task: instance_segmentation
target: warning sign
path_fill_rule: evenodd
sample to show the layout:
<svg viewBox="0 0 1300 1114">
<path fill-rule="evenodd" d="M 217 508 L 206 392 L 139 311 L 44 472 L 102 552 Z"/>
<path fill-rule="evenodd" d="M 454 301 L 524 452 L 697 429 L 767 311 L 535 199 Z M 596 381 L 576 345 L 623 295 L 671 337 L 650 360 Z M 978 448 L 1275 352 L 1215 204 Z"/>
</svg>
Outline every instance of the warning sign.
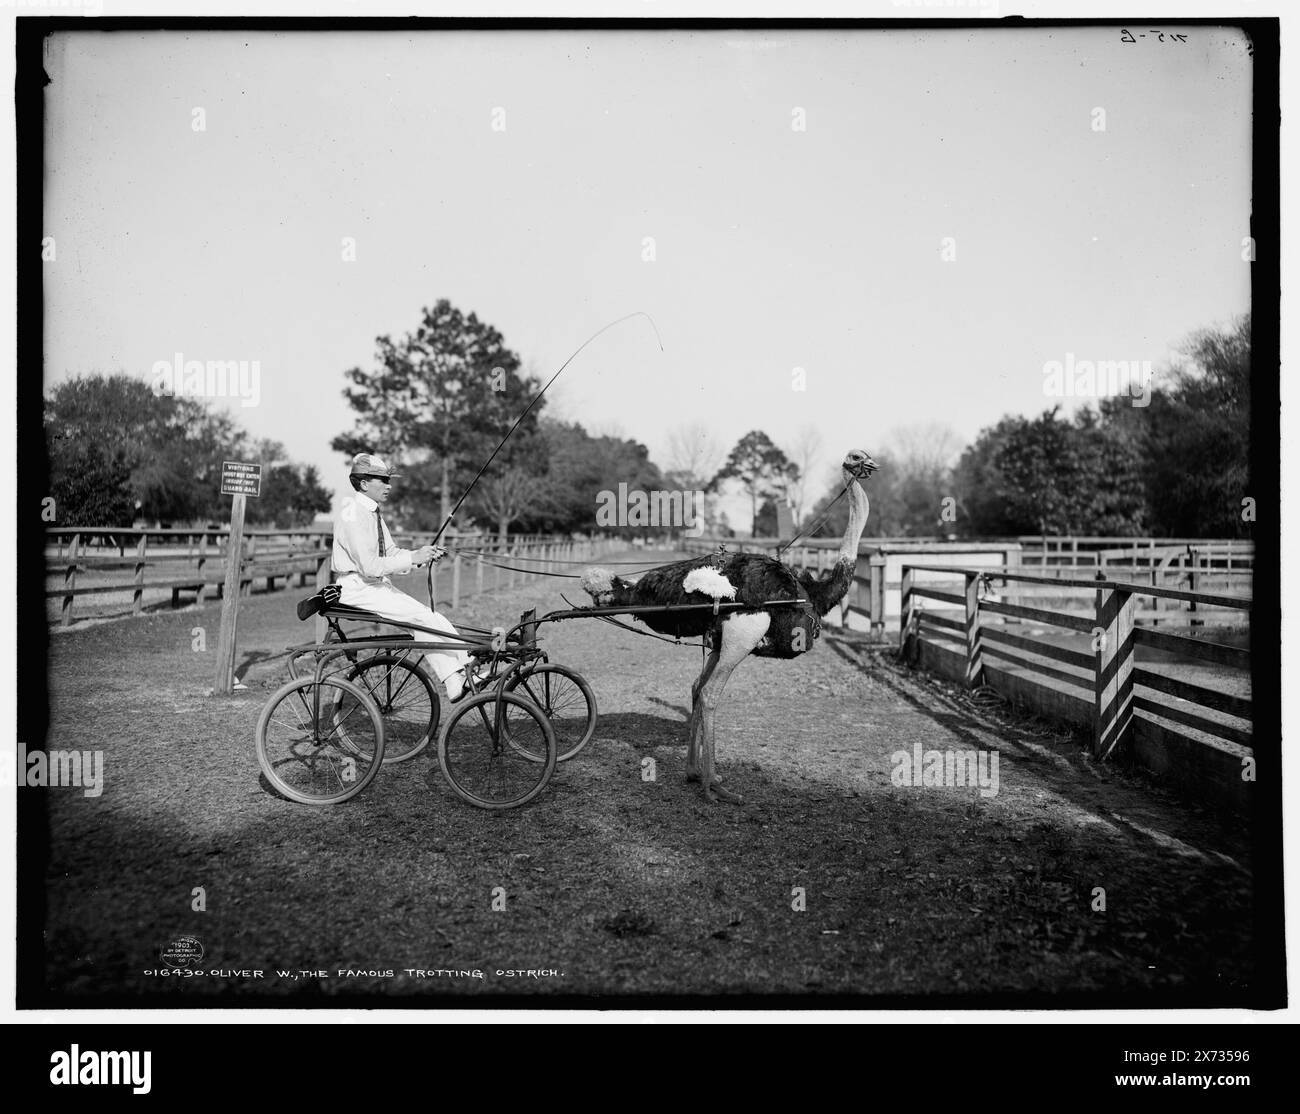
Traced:
<svg viewBox="0 0 1300 1114">
<path fill-rule="evenodd" d="M 241 494 L 249 496 L 260 497 L 260 488 L 262 464 L 223 461 L 220 493 L 232 495 Z"/>
</svg>

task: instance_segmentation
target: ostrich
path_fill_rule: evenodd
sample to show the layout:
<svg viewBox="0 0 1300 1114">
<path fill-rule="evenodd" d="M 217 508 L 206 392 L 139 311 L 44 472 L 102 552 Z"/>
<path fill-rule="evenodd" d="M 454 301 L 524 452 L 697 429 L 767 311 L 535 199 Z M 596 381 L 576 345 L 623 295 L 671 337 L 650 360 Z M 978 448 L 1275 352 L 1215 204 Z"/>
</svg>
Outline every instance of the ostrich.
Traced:
<svg viewBox="0 0 1300 1114">
<path fill-rule="evenodd" d="M 869 514 L 869 500 L 861 483 L 879 466 L 865 451 L 852 450 L 842 463 L 845 486 L 851 499 L 848 523 L 834 567 L 820 577 L 792 570 L 772 556 L 720 552 L 647 570 L 634 584 L 598 567 L 585 570 L 579 582 L 597 606 L 683 605 L 725 601 L 752 605 L 753 610 L 735 610 L 718 617 L 704 610 L 644 614 L 637 617 L 653 630 L 679 637 L 705 636 L 710 651 L 699 677 L 693 683 L 687 759 L 687 781 L 700 780 L 706 799 L 743 803 L 743 798 L 722 786 L 714 773 L 714 719 L 725 685 L 738 664 L 749 655 L 791 659 L 809 650 L 820 631 L 820 618 L 845 596 L 854 576 L 860 539 Z M 761 607 L 772 600 L 803 600 L 802 606 Z"/>
</svg>

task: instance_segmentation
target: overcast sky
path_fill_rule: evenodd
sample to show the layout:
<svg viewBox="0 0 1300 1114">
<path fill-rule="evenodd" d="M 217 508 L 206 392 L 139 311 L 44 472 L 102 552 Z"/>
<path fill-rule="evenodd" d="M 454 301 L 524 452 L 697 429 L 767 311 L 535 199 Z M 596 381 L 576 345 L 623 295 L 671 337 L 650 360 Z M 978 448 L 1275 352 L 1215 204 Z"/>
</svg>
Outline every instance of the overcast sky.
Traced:
<svg viewBox="0 0 1300 1114">
<path fill-rule="evenodd" d="M 48 44 L 46 235 L 56 238 L 57 260 L 46 265 L 46 386 L 76 373 L 123 371 L 150 381 L 156 360 L 258 360 L 259 404 L 224 401 L 255 436 L 275 438 L 342 492 L 346 471 L 328 441 L 353 423 L 341 396 L 345 368 L 372 365 L 376 335 L 403 335 L 440 296 L 494 324 L 530 368 L 547 377 L 596 329 L 636 309 L 653 315 L 666 351 L 641 319 L 617 326 L 586 349 L 548 395 L 559 415 L 643 441 L 663 466 L 669 429 L 700 420 L 728 447 L 753 427 L 788 445 L 808 425 L 821 432 L 822 472 L 850 448 L 881 449 L 892 428 L 937 421 L 968 441 L 1007 412 L 1033 414 L 1060 400 L 1044 396 L 1044 364 L 1055 359 L 1165 361 L 1180 338 L 1249 309 L 1249 269 L 1241 255 L 1250 213 L 1250 58 L 1237 31 L 1188 27 L 1186 42 L 1121 42 L 1118 29 L 780 32 L 72 33 Z M 343 238 L 355 238 L 355 262 L 344 261 Z"/>
</svg>

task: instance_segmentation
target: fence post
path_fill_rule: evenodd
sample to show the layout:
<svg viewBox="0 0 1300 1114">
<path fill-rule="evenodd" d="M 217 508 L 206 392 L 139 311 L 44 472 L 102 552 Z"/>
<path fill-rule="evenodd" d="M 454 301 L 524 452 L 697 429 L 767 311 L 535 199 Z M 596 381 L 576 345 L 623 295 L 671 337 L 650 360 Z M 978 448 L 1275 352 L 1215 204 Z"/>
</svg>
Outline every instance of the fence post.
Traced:
<svg viewBox="0 0 1300 1114">
<path fill-rule="evenodd" d="M 247 592 L 244 593 L 243 581 L 244 564 L 242 559 L 239 566 L 239 576 L 235 588 L 236 594 L 246 594 L 251 597 L 253 590 L 253 581 L 252 576 L 256 549 L 257 535 L 249 534 L 247 544 L 244 548 L 244 557 L 247 563 L 249 574 Z"/>
<path fill-rule="evenodd" d="M 899 653 L 906 659 L 909 651 L 908 640 L 912 633 L 913 615 L 913 600 L 912 591 L 914 574 L 910 565 L 903 564 L 902 568 L 901 583 Z"/>
<path fill-rule="evenodd" d="M 871 633 L 873 641 L 884 641 L 886 636 L 885 631 L 885 569 L 886 559 L 883 554 L 876 553 L 869 558 L 870 578 L 870 591 Z"/>
<path fill-rule="evenodd" d="M 142 533 L 137 546 L 134 581 L 133 604 L 133 614 L 139 614 L 142 609 L 142 602 L 145 562 L 148 537 L 147 533 Z M 173 593 L 173 601 L 175 601 L 175 593 Z"/>
<path fill-rule="evenodd" d="M 1094 757 L 1103 761 L 1118 746 L 1127 743 L 1132 729 L 1133 701 L 1134 616 L 1135 598 L 1132 593 L 1121 588 L 1102 588 L 1097 591 L 1095 639 L 1100 641 L 1096 652 L 1095 701 Z"/>
<path fill-rule="evenodd" d="M 484 590 L 483 586 L 484 574 L 484 558 L 482 552 L 479 552 L 476 557 L 476 594 L 481 595 Z"/>
<path fill-rule="evenodd" d="M 198 584 L 196 602 L 200 607 L 204 603 L 207 587 L 204 577 L 207 560 L 208 533 L 206 531 L 201 535 L 196 563 L 196 570 L 198 577 Z"/>
<path fill-rule="evenodd" d="M 227 545 L 226 566 L 212 695 L 230 695 L 238 683 L 235 672 L 238 609 L 243 569 L 242 561 L 246 495 L 236 492 L 231 501 L 231 514 Z"/>
<path fill-rule="evenodd" d="M 1189 562 L 1189 590 L 1195 592 L 1198 588 L 1198 579 L 1200 555 L 1198 548 L 1188 546 Z M 1203 621 L 1192 618 L 1188 624 L 1193 627 L 1203 626 Z M 1198 608 L 1194 599 L 1189 602 L 1189 612 L 1194 614 Z"/>
<path fill-rule="evenodd" d="M 454 556 L 453 563 L 452 594 L 451 601 L 451 606 L 453 610 L 457 609 L 459 606 L 460 582 L 461 578 L 461 557 L 458 551 Z"/>
<path fill-rule="evenodd" d="M 974 688 L 983 683 L 982 644 L 980 629 L 979 604 L 978 594 L 980 577 L 978 573 L 965 572 L 965 618 L 966 670 L 965 683 L 968 688 Z"/>
<path fill-rule="evenodd" d="M 81 552 L 80 533 L 73 535 L 69 549 L 68 562 L 65 572 L 65 592 L 75 593 L 77 573 L 77 561 Z M 68 626 L 71 622 L 71 611 L 75 597 L 74 593 L 63 596 L 61 626 Z"/>
</svg>

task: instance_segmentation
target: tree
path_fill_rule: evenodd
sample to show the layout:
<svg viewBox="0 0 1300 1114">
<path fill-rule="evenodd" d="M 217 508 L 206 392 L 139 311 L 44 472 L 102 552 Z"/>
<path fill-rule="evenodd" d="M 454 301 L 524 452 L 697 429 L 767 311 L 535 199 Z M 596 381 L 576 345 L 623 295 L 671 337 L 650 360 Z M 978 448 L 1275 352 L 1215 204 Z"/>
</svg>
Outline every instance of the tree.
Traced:
<svg viewBox="0 0 1300 1114">
<path fill-rule="evenodd" d="M 1119 419 L 1140 444 L 1145 463 L 1146 493 L 1153 529 L 1168 536 L 1197 537 L 1245 536 L 1250 528 L 1241 519 L 1241 499 L 1250 493 L 1249 454 L 1251 439 L 1251 318 L 1247 313 L 1224 329 L 1206 329 L 1193 334 L 1180 346 L 1184 359 L 1171 368 L 1165 388 L 1153 390 L 1148 408 L 1124 407 Z"/>
<path fill-rule="evenodd" d="M 130 484 L 131 468 L 121 448 L 107 451 L 95 441 L 68 437 L 50 444 L 50 493 L 54 499 L 55 520 L 59 525 L 110 526 L 131 527 L 137 510 Z"/>
<path fill-rule="evenodd" d="M 510 525 L 532 510 L 545 490 L 545 479 L 516 464 L 500 469 L 495 469 L 480 480 L 476 490 L 478 504 L 497 525 L 499 539 L 503 544 L 507 539 Z"/>
<path fill-rule="evenodd" d="M 963 453 L 955 469 L 954 480 L 959 532 L 964 536 L 985 536 L 1004 537 L 1026 532 L 1032 528 L 1019 519 L 1019 507 L 1014 515 L 1004 495 L 1008 483 L 999 466 L 1001 452 L 1011 439 L 1019 421 L 1024 419 L 1004 417 L 996 426 L 982 430 L 974 442 Z"/>
<path fill-rule="evenodd" d="M 495 328 L 439 299 L 432 309 L 423 309 L 418 327 L 395 344 L 388 335 L 377 338 L 376 370 L 369 372 L 354 367 L 345 373 L 351 385 L 343 394 L 358 416 L 352 430 L 334 437 L 331 447 L 349 456 L 362 451 L 378 451 L 400 463 L 405 482 L 392 496 L 393 510 L 415 528 L 438 526 L 450 512 L 455 488 L 462 491 L 521 413 L 528 412 L 513 438 L 533 434 L 544 401 L 527 410 L 540 391 L 540 382 L 519 376 L 520 361 Z M 517 449 L 508 445 L 496 462 L 506 469 L 517 462 Z"/>
<path fill-rule="evenodd" d="M 722 464 L 723 452 L 712 431 L 703 422 L 679 425 L 667 433 L 667 469 L 664 474 L 669 481 L 691 489 L 704 489 Z"/>
<path fill-rule="evenodd" d="M 281 443 L 271 440 L 260 440 L 246 459 L 262 463 L 261 497 L 247 499 L 247 520 L 250 524 L 287 528 L 311 525 L 317 513 L 331 509 L 331 493 L 321 485 L 315 465 L 296 465 L 287 459 L 287 452 Z"/>
<path fill-rule="evenodd" d="M 537 518 L 529 521 L 538 528 L 567 532 L 611 529 L 617 532 L 649 533 L 649 526 L 606 526 L 597 522 L 597 509 L 609 501 L 602 493 L 617 494 L 620 484 L 625 484 L 628 492 L 648 492 L 664 487 L 664 479 L 649 457 L 648 448 L 639 442 L 612 436 L 591 437 L 580 424 L 544 419 L 541 424 L 547 462 L 537 503 Z"/>
<path fill-rule="evenodd" d="M 759 508 L 752 533 L 756 537 L 779 537 L 778 505 L 775 499 L 769 497 L 764 499 Z"/>
<path fill-rule="evenodd" d="M 797 478 L 788 486 L 794 520 L 797 524 L 802 519 L 810 494 L 808 487 L 818 461 L 822 455 L 823 433 L 813 425 L 805 425 L 798 433 L 787 449 L 787 456 L 797 469 Z"/>
<path fill-rule="evenodd" d="M 145 381 L 120 373 L 109 376 L 81 376 L 57 384 L 46 399 L 44 421 L 52 474 L 68 478 L 79 468 L 100 468 L 94 475 L 78 475 L 76 482 L 86 490 L 94 488 L 105 492 L 123 485 L 122 468 L 129 472 L 125 484 L 131 503 L 141 517 L 158 521 L 195 520 L 212 516 L 220 511 L 219 478 L 223 459 L 237 458 L 246 443 L 246 435 L 227 413 L 212 411 L 203 400 L 155 393 Z M 94 443 L 97 453 L 79 447 Z"/>
<path fill-rule="evenodd" d="M 716 489 L 729 479 L 737 479 L 751 497 L 751 533 L 756 532 L 759 522 L 759 502 L 763 499 L 785 498 L 790 484 L 799 479 L 798 469 L 764 432 L 755 430 L 744 435 L 732 450 L 723 466 L 714 477 L 709 487 Z"/>
<path fill-rule="evenodd" d="M 872 514 L 871 530 L 875 536 L 926 536 L 945 535 L 956 530 L 956 510 L 953 468 L 963 448 L 960 437 L 949 427 L 936 422 L 894 428 L 887 434 L 878 459 L 881 469 L 871 484 Z"/>
<path fill-rule="evenodd" d="M 955 530 L 954 517 L 944 513 L 955 505 L 944 500 L 955 497 L 953 466 L 962 449 L 959 437 L 951 428 L 935 423 L 896 427 L 887 433 L 880 447 L 871 450 L 880 467 L 865 486 L 871 503 L 866 535 L 874 537 L 907 537 L 945 535 Z M 828 517 L 812 536 L 839 536 L 847 526 L 848 503 L 840 497 L 845 488 L 841 470 L 837 467 L 828 474 L 826 491 L 800 525 L 807 531 L 824 515 Z"/>
<path fill-rule="evenodd" d="M 1104 425 L 1104 414 L 1085 407 L 1072 421 L 1059 417 L 1057 406 L 1034 419 L 1006 417 L 993 429 L 984 431 L 963 456 L 957 468 L 959 520 L 966 534 L 1005 535 L 1036 533 L 1048 535 L 1099 534 L 1134 536 L 1146 529 L 1141 449 L 1117 428 Z"/>
<path fill-rule="evenodd" d="M 672 489 L 688 492 L 702 504 L 702 512 L 706 525 L 714 528 L 716 520 L 716 494 L 710 490 L 710 482 L 722 463 L 723 450 L 712 430 L 701 422 L 679 425 L 668 432 L 667 440 L 667 467 L 664 478 Z"/>
</svg>

